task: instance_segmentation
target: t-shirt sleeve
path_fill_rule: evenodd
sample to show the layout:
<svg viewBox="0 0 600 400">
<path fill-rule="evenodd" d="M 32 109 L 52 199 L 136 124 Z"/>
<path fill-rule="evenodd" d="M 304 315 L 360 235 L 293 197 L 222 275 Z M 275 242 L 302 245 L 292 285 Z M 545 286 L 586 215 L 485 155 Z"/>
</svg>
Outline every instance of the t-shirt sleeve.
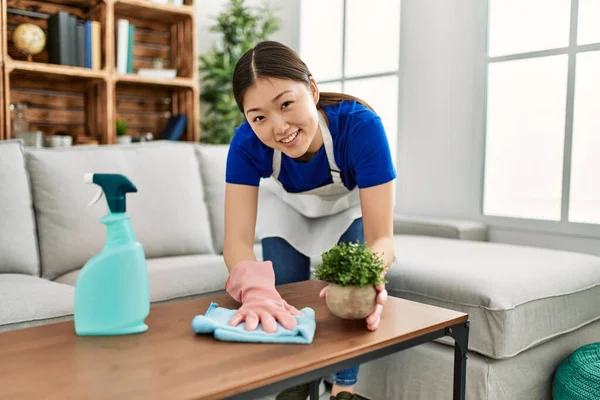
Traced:
<svg viewBox="0 0 600 400">
<path fill-rule="evenodd" d="M 259 186 L 260 178 L 267 175 L 268 171 L 265 171 L 264 164 L 264 159 L 265 155 L 262 149 L 256 148 L 258 144 L 252 140 L 252 136 L 240 129 L 234 135 L 229 146 L 227 158 L 225 179 L 227 183 L 248 185 L 253 186 Z"/>
<path fill-rule="evenodd" d="M 392 158 L 389 144 L 383 124 L 379 116 L 369 110 L 354 116 L 352 121 L 351 136 L 348 144 L 349 150 L 349 163 L 354 171 L 357 184 L 359 188 L 365 188 L 389 182 L 396 178 L 396 173 Z"/>
</svg>

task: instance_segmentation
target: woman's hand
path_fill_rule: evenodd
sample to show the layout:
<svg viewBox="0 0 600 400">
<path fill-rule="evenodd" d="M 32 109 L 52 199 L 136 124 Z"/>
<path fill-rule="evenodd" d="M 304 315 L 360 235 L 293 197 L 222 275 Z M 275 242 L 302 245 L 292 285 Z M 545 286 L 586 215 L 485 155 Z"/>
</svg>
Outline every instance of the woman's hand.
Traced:
<svg viewBox="0 0 600 400">
<path fill-rule="evenodd" d="M 377 304 L 375 309 L 366 319 L 367 324 L 367 328 L 372 331 L 376 330 L 379 325 L 380 321 L 380 317 L 383 310 L 383 307 L 387 300 L 388 294 L 384 284 L 379 284 L 375 286 L 375 287 L 378 292 L 376 300 Z"/>
<path fill-rule="evenodd" d="M 372 331 L 376 330 L 379 325 L 381 315 L 383 308 L 388 296 L 387 291 L 385 288 L 385 284 L 379 284 L 375 286 L 378 293 L 376 300 L 377 304 L 375 310 L 366 318 L 367 328 Z M 320 292 L 319 296 L 324 299 L 326 298 L 327 292 L 329 285 L 326 285 Z"/>
<path fill-rule="evenodd" d="M 282 299 L 275 287 L 275 276 L 271 261 L 260 262 L 256 261 L 242 261 L 232 269 L 225 285 L 226 290 L 237 302 L 242 303 L 237 312 L 229 321 L 229 325 L 236 326 L 245 321 L 245 329 L 249 331 L 255 330 L 260 322 L 264 332 L 273 333 L 277 331 L 277 322 L 290 331 L 297 326 L 296 315 L 303 316 L 301 312 Z"/>
</svg>

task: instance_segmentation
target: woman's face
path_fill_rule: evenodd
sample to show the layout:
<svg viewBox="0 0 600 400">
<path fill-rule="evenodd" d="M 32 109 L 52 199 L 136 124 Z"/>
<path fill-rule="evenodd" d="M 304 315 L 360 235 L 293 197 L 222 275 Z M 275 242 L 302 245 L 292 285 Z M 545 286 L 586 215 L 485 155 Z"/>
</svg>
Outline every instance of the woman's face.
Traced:
<svg viewBox="0 0 600 400">
<path fill-rule="evenodd" d="M 312 149 L 311 145 L 318 131 L 318 112 L 316 106 L 318 99 L 318 90 L 315 82 L 312 78 L 310 87 L 301 82 L 276 78 L 259 78 L 255 84 L 245 92 L 243 102 L 246 118 L 254 132 L 264 144 L 281 152 L 292 158 L 298 158 L 309 152 L 315 152 L 319 149 Z"/>
</svg>

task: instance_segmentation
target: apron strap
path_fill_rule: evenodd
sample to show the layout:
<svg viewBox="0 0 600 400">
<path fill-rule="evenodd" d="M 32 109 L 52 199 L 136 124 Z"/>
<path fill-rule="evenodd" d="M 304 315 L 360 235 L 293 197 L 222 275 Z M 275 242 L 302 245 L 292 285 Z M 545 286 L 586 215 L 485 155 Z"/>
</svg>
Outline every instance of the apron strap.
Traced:
<svg viewBox="0 0 600 400">
<path fill-rule="evenodd" d="M 276 179 L 278 179 L 280 173 L 281 163 L 281 152 L 277 150 L 274 150 L 273 157 L 272 167 L 273 171 L 272 176 Z"/>
<path fill-rule="evenodd" d="M 336 163 L 334 157 L 333 142 L 331 134 L 324 117 L 321 112 L 318 112 L 319 119 L 319 123 L 321 130 L 326 153 L 333 182 L 340 185 L 342 182 L 340 169 Z M 279 176 L 281 167 L 281 152 L 275 149 L 273 155 L 272 167 L 273 171 L 272 176 L 277 180 Z"/>
<path fill-rule="evenodd" d="M 333 142 L 331 134 L 324 117 L 320 111 L 318 113 L 319 119 L 319 123 L 321 130 L 326 153 L 328 160 L 331 175 L 334 183 L 338 184 L 342 183 L 341 177 L 341 173 L 340 169 L 336 163 L 334 155 Z"/>
</svg>

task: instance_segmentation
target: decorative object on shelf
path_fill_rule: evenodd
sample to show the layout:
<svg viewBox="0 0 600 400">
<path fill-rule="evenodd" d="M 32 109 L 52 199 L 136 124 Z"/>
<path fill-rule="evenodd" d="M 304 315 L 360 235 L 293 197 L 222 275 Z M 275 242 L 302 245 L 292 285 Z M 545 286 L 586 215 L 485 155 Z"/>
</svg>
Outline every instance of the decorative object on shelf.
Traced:
<svg viewBox="0 0 600 400">
<path fill-rule="evenodd" d="M 164 65 L 164 60 L 160 58 L 155 58 L 151 60 L 152 69 L 163 69 Z"/>
<path fill-rule="evenodd" d="M 13 113 L 11 124 L 14 138 L 21 139 L 23 140 L 23 145 L 27 147 L 37 147 L 35 148 L 43 147 L 43 134 L 39 130 L 31 131 L 31 127 L 29 122 L 25 117 L 25 112 L 24 110 L 28 108 L 27 104 L 19 103 L 10 104 L 10 108 Z"/>
<path fill-rule="evenodd" d="M 375 286 L 386 282 L 384 276 L 385 266 L 384 261 L 367 246 L 358 242 L 345 243 L 341 242 L 322 254 L 322 261 L 314 272 L 316 278 L 330 283 L 327 289 L 326 303 L 330 311 L 338 317 L 346 319 L 360 319 L 365 318 L 373 312 L 376 306 L 377 291 Z"/>
<path fill-rule="evenodd" d="M 136 73 L 140 76 L 149 77 L 161 79 L 171 79 L 176 77 L 177 71 L 174 69 L 169 69 L 147 68 L 140 68 Z"/>
<path fill-rule="evenodd" d="M 152 141 L 154 138 L 154 136 L 152 132 L 146 132 L 139 135 L 136 135 L 132 136 L 132 143 L 147 142 Z"/>
<path fill-rule="evenodd" d="M 228 144 L 235 131 L 236 127 L 244 121 L 244 117 L 236 105 L 231 87 L 234 67 L 239 58 L 248 50 L 271 35 L 279 29 L 280 21 L 268 3 L 261 7 L 255 8 L 246 5 L 244 0 L 230 0 L 226 10 L 218 15 L 216 25 L 211 27 L 210 31 L 221 34 L 221 42 L 213 45 L 210 51 L 199 57 L 199 70 L 201 74 L 201 91 L 200 99 L 206 106 L 202 107 L 203 113 L 201 120 L 202 135 L 201 142 L 219 144 Z"/>
<path fill-rule="evenodd" d="M 14 137 L 18 137 L 18 135 L 25 134 L 29 133 L 30 129 L 30 124 L 26 119 L 24 110 L 28 108 L 26 104 L 20 103 L 15 103 L 10 105 L 11 110 L 13 115 L 11 121 L 12 132 Z"/>
<path fill-rule="evenodd" d="M 22 23 L 16 27 L 13 33 L 13 43 L 16 49 L 17 49 L 27 57 L 27 61 L 32 62 L 32 56 L 39 54 L 44 50 L 46 43 L 46 36 L 43 30 L 38 26 L 31 23 Z"/>
<path fill-rule="evenodd" d="M 44 147 L 44 135 L 40 130 L 30 132 L 18 134 L 15 138 L 21 138 L 24 142 L 24 146 L 29 147 L 40 148 Z"/>
<path fill-rule="evenodd" d="M 116 126 L 117 142 L 120 144 L 126 144 L 131 143 L 131 136 L 127 135 L 128 128 L 128 124 L 125 120 L 118 118 L 116 120 Z"/>
<path fill-rule="evenodd" d="M 44 140 L 45 144 L 45 147 L 53 148 L 57 148 L 72 147 L 73 140 L 71 136 L 64 134 L 58 134 L 54 135 L 45 136 Z"/>
</svg>

